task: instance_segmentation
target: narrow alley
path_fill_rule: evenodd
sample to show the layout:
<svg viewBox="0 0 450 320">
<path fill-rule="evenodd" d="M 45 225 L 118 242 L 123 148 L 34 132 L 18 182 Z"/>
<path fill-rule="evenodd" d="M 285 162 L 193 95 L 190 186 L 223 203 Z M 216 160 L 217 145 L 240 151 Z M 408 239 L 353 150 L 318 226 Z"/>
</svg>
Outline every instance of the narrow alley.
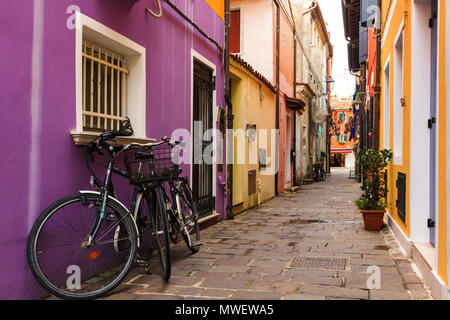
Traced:
<svg viewBox="0 0 450 320">
<path fill-rule="evenodd" d="M 349 177 L 349 170 L 342 168 L 334 169 L 326 181 L 302 186 L 295 192 L 286 192 L 256 208 L 237 215 L 234 220 L 226 220 L 201 231 L 201 236 L 205 244 L 197 254 L 192 255 L 183 242 L 172 247 L 172 277 L 167 285 L 158 274 L 159 266 L 156 260 L 152 262 L 154 275 L 146 275 L 143 268 L 137 268 L 130 273 L 126 281 L 105 299 L 178 299 L 246 299 L 271 300 L 288 299 L 303 300 L 362 299 L 366 300 L 395 299 L 432 299 L 427 288 L 419 278 L 411 261 L 402 254 L 392 233 L 386 225 L 381 232 L 369 232 L 364 229 L 362 218 L 354 203 L 359 193 L 359 184 Z M 366 273 L 370 266 L 380 267 L 381 285 L 379 289 L 368 290 L 368 281 L 370 274 Z"/>
</svg>

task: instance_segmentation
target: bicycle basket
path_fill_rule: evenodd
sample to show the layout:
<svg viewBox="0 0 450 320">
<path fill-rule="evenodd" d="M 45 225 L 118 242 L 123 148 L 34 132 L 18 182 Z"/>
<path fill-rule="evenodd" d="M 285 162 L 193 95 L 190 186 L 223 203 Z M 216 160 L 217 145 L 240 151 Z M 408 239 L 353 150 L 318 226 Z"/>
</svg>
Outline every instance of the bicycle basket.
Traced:
<svg viewBox="0 0 450 320">
<path fill-rule="evenodd" d="M 132 149 L 125 154 L 124 160 L 127 171 L 128 171 L 130 183 L 134 185 L 140 185 L 158 181 L 160 181 L 178 177 L 179 173 L 178 160 L 178 150 L 169 146 L 157 146 L 150 149 L 146 148 L 138 149 Z"/>
</svg>

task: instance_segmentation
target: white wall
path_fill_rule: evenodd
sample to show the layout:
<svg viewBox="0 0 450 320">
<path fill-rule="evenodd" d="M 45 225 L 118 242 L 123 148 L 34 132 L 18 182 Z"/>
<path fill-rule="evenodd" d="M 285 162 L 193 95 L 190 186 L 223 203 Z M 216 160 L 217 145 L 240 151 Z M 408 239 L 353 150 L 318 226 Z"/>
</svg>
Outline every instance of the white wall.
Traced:
<svg viewBox="0 0 450 320">
<path fill-rule="evenodd" d="M 272 1 L 262 0 L 247 1 L 238 6 L 231 6 L 231 9 L 241 9 L 241 55 L 243 59 L 270 81 L 274 81 L 274 48 L 275 44 L 274 37 L 274 21 Z"/>
<path fill-rule="evenodd" d="M 345 167 L 348 168 L 354 168 L 355 166 L 355 156 L 353 152 L 351 153 L 346 154 L 345 161 Z"/>
</svg>

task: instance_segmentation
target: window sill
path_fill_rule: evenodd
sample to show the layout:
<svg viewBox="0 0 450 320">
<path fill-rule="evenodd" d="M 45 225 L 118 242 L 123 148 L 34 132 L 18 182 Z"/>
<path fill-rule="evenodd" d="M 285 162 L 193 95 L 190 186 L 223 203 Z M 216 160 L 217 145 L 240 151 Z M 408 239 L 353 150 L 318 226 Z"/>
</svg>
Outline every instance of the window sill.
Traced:
<svg viewBox="0 0 450 320">
<path fill-rule="evenodd" d="M 70 133 L 70 134 L 72 138 L 75 145 L 80 146 L 84 146 L 86 145 L 99 135 L 99 133 L 72 133 L 74 132 Z M 143 143 L 148 143 L 157 141 L 154 139 L 147 138 L 131 137 L 116 137 L 114 140 L 118 142 L 120 144 Z"/>
</svg>

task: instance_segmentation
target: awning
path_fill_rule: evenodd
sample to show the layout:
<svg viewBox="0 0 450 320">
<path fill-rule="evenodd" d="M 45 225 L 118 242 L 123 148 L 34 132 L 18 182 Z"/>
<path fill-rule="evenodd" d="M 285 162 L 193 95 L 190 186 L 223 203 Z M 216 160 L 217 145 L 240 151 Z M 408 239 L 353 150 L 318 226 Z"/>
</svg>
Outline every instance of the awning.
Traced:
<svg viewBox="0 0 450 320">
<path fill-rule="evenodd" d="M 332 154 L 347 153 L 353 153 L 353 150 L 351 149 L 331 149 L 330 153 Z"/>
<path fill-rule="evenodd" d="M 304 110 L 306 105 L 302 100 L 294 98 L 291 98 L 286 95 L 285 94 L 285 99 L 287 108 L 297 111 L 302 111 Z"/>
</svg>

